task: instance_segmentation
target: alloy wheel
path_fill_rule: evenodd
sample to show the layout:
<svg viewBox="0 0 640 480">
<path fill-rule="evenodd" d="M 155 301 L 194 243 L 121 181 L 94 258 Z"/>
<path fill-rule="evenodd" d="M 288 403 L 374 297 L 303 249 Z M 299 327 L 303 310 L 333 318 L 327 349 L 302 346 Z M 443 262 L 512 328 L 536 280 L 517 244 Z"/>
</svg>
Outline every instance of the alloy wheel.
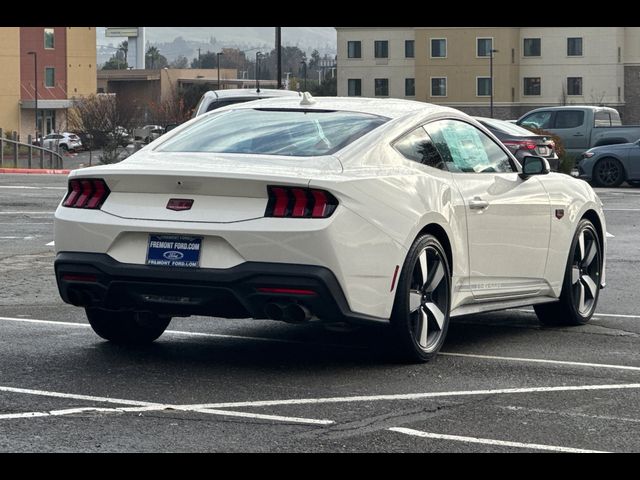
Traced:
<svg viewBox="0 0 640 480">
<path fill-rule="evenodd" d="M 445 323 L 448 317 L 449 301 L 449 287 L 444 263 L 440 252 L 432 246 L 427 246 L 419 255 L 414 266 L 410 284 L 409 299 L 409 305 L 410 327 L 413 338 L 421 349 L 427 353 L 431 352 L 437 347 L 445 329 Z"/>
<path fill-rule="evenodd" d="M 571 287 L 573 295 L 573 300 L 576 311 L 583 316 L 589 316 L 594 308 L 598 293 L 600 278 L 600 253 L 597 239 L 594 232 L 590 228 L 585 228 L 579 234 L 576 244 L 573 257 L 571 275 Z"/>
<path fill-rule="evenodd" d="M 612 186 L 618 183 L 622 173 L 620 164 L 616 159 L 606 158 L 597 163 L 597 171 L 598 183 L 604 186 Z"/>
</svg>

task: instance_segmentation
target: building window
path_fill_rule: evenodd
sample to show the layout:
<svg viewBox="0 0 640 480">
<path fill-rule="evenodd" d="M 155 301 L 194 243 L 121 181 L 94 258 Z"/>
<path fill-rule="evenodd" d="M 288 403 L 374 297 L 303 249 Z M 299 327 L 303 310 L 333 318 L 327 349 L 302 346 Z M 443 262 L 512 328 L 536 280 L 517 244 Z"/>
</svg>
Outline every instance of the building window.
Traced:
<svg viewBox="0 0 640 480">
<path fill-rule="evenodd" d="M 374 80 L 375 86 L 375 96 L 388 96 L 389 94 L 388 83 L 388 79 L 384 78 L 386 79 L 376 79 Z"/>
<path fill-rule="evenodd" d="M 361 41 L 349 41 L 347 42 L 348 52 L 348 58 L 361 58 Z"/>
<path fill-rule="evenodd" d="M 526 57 L 537 57 L 541 56 L 541 38 L 525 38 L 524 41 L 523 55 Z"/>
<path fill-rule="evenodd" d="M 431 58 L 447 58 L 447 39 L 431 39 Z"/>
<path fill-rule="evenodd" d="M 405 78 L 405 96 L 410 97 L 414 97 L 415 95 L 415 79 L 413 78 Z"/>
<path fill-rule="evenodd" d="M 487 57 L 491 55 L 491 51 L 493 48 L 493 38 L 477 38 L 477 57 Z"/>
<path fill-rule="evenodd" d="M 361 96 L 361 79 L 348 79 L 348 96 Z"/>
<path fill-rule="evenodd" d="M 577 37 L 575 38 L 567 38 L 567 56 L 583 56 L 583 43 L 581 37 Z"/>
<path fill-rule="evenodd" d="M 578 95 L 578 96 L 582 95 L 582 77 L 567 77 L 567 95 Z"/>
<path fill-rule="evenodd" d="M 524 95 L 531 96 L 537 96 L 541 95 L 541 77 L 524 77 Z"/>
<path fill-rule="evenodd" d="M 491 96 L 491 77 L 477 77 L 476 94 L 478 96 Z"/>
<path fill-rule="evenodd" d="M 406 40 L 405 43 L 405 58 L 414 58 L 415 56 L 415 52 L 414 54 L 415 48 L 415 41 L 413 40 Z"/>
<path fill-rule="evenodd" d="M 388 58 L 388 41 L 375 41 L 374 44 L 374 54 L 375 58 Z"/>
<path fill-rule="evenodd" d="M 53 49 L 55 48 L 55 44 L 54 29 L 52 28 L 45 28 L 44 31 L 44 48 L 47 49 Z"/>
<path fill-rule="evenodd" d="M 447 77 L 431 77 L 431 97 L 447 97 Z"/>
<path fill-rule="evenodd" d="M 55 85 L 55 68 L 51 67 L 46 67 L 45 70 L 45 87 L 54 87 Z"/>
</svg>

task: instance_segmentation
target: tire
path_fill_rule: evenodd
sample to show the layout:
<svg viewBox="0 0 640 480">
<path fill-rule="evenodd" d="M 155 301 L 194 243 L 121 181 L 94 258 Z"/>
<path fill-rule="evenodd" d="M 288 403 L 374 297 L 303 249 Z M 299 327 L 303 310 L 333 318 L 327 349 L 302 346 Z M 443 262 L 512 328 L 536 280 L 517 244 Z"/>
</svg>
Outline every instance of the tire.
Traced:
<svg viewBox="0 0 640 480">
<path fill-rule="evenodd" d="M 104 339 L 119 344 L 147 344 L 152 342 L 161 336 L 171 321 L 171 317 L 162 317 L 155 314 L 144 312 L 120 311 L 115 311 L 93 308 L 86 308 L 85 311 L 89 322 L 95 333 Z"/>
<path fill-rule="evenodd" d="M 558 302 L 547 304 L 535 305 L 534 309 L 539 320 L 544 325 L 554 326 L 561 325 L 584 325 L 590 320 L 596 308 L 600 289 L 600 280 L 602 272 L 602 248 L 597 231 L 592 223 L 586 219 L 582 219 L 579 223 L 572 241 L 564 276 L 562 291 Z"/>
<path fill-rule="evenodd" d="M 60 147 L 60 149 L 64 151 L 64 152 L 68 152 L 69 149 L 67 144 L 61 144 Z"/>
<path fill-rule="evenodd" d="M 423 235 L 414 242 L 404 262 L 396 290 L 396 295 L 391 318 L 391 323 L 395 336 L 395 350 L 401 360 L 411 362 L 427 362 L 435 357 L 443 344 L 448 330 L 451 299 L 451 271 L 445 251 L 437 238 L 431 235 Z"/>
<path fill-rule="evenodd" d="M 607 187 L 611 188 L 620 186 L 622 184 L 626 177 L 623 165 L 616 158 L 606 157 L 597 162 L 593 168 L 592 176 L 595 186 L 600 187 Z"/>
</svg>

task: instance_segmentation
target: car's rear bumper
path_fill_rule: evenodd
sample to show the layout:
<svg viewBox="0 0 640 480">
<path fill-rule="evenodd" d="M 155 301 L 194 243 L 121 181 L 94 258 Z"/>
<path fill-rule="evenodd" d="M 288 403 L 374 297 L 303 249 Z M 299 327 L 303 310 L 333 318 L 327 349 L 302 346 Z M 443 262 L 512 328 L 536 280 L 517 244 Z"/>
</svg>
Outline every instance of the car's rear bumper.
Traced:
<svg viewBox="0 0 640 480">
<path fill-rule="evenodd" d="M 336 277 L 330 270 L 324 267 L 260 262 L 246 262 L 228 269 L 211 269 L 171 268 L 122 263 L 105 254 L 70 252 L 61 252 L 56 255 L 55 271 L 59 292 L 64 301 L 76 306 L 147 311 L 152 311 L 173 316 L 202 315 L 229 318 L 269 318 L 265 313 L 265 306 L 270 303 L 285 305 L 293 303 L 304 306 L 312 315 L 326 321 L 359 323 L 384 322 L 389 320 L 352 312 Z"/>
</svg>

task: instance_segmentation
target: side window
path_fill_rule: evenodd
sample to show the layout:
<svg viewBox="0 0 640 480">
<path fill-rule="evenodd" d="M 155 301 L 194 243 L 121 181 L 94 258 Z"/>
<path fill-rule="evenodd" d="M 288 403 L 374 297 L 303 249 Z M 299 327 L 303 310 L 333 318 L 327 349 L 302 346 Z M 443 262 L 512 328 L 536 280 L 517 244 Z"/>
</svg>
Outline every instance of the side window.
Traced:
<svg viewBox="0 0 640 480">
<path fill-rule="evenodd" d="M 584 122 L 584 112 L 575 110 L 565 110 L 556 112 L 555 127 L 553 127 L 557 129 L 568 128 L 575 128 L 581 126 Z"/>
<path fill-rule="evenodd" d="M 550 128 L 552 116 L 552 112 L 548 111 L 543 111 L 534 113 L 524 118 L 519 124 L 524 126 L 528 126 L 540 129 Z"/>
<path fill-rule="evenodd" d="M 419 127 L 396 142 L 394 146 L 403 156 L 410 160 L 435 168 L 446 170 L 445 164 L 437 149 L 430 138 L 422 127 Z"/>
<path fill-rule="evenodd" d="M 475 127 L 462 121 L 452 120 L 443 120 L 434 122 L 425 126 L 426 131 L 432 138 L 440 153 L 445 159 L 448 169 L 453 172 L 478 173 L 500 173 L 513 172 L 514 170 L 508 155 L 490 138 Z"/>
<path fill-rule="evenodd" d="M 597 127 L 606 127 L 611 126 L 611 119 L 608 111 L 596 111 L 594 117 L 594 126 Z"/>
</svg>

